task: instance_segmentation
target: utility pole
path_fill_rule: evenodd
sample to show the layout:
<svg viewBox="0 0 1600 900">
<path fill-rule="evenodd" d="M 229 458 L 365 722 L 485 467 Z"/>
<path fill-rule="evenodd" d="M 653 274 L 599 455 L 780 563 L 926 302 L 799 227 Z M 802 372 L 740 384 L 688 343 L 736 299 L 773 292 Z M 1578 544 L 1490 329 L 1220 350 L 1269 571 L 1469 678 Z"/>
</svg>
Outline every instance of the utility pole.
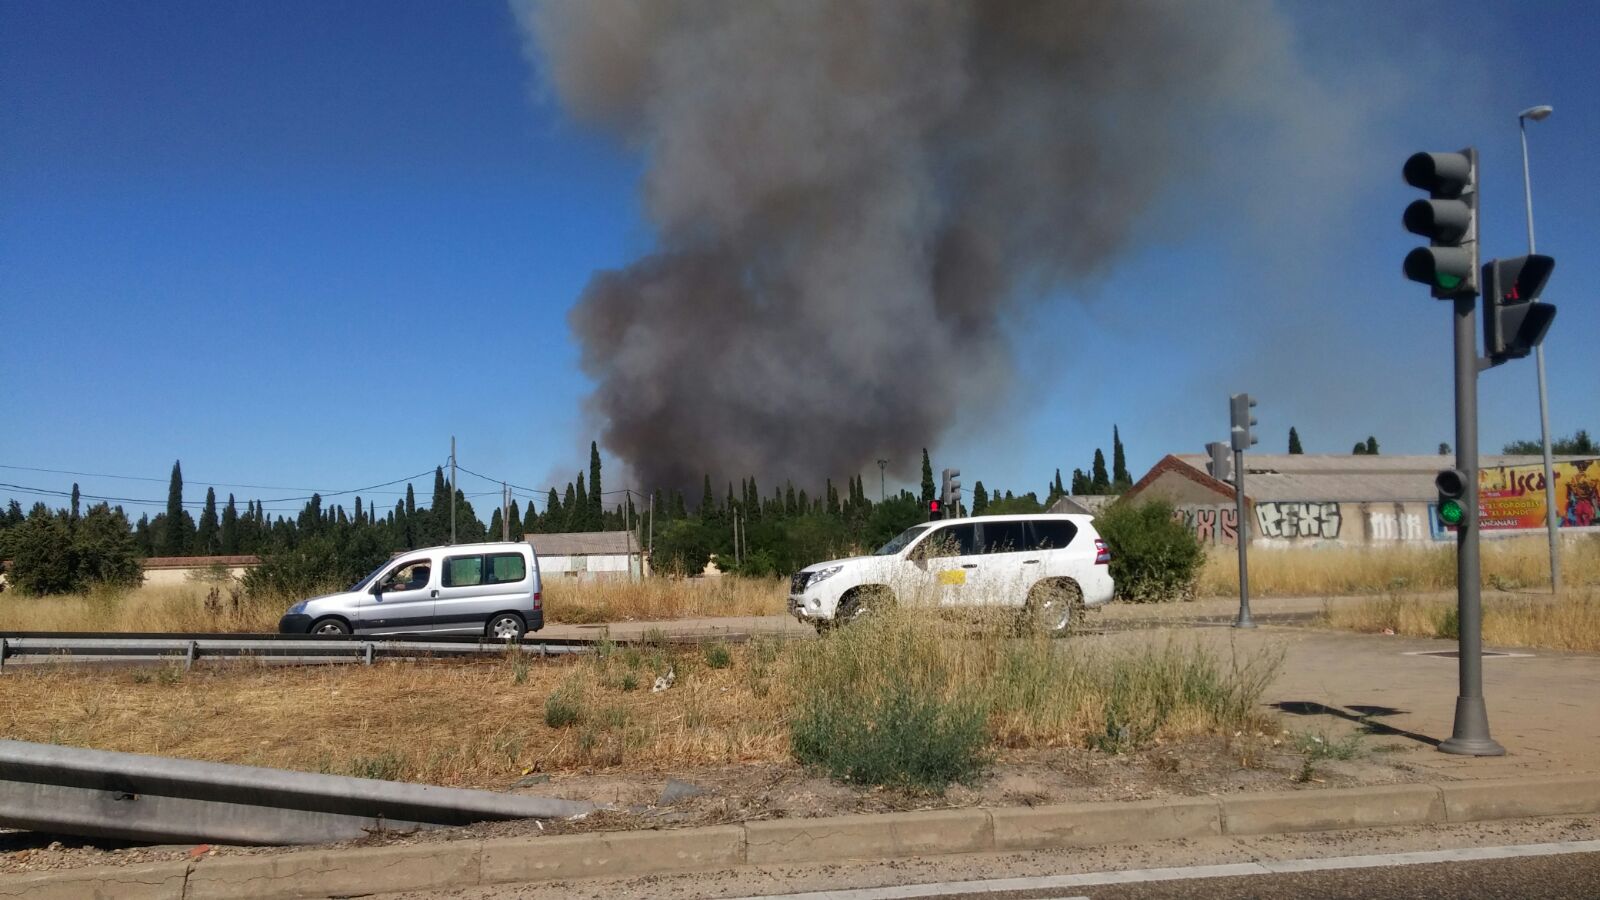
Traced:
<svg viewBox="0 0 1600 900">
<path fill-rule="evenodd" d="M 1244 454 L 1246 449 L 1259 441 L 1251 430 L 1258 423 L 1250 411 L 1257 402 L 1246 393 L 1230 396 L 1231 442 L 1234 459 L 1234 484 L 1236 496 L 1236 516 L 1237 520 L 1236 539 L 1238 554 L 1240 597 L 1240 610 L 1233 627 L 1247 629 L 1257 627 L 1252 619 L 1249 602 L 1247 552 L 1249 525 L 1246 513 L 1244 482 L 1245 473 Z"/>
<path fill-rule="evenodd" d="M 880 469 L 880 505 L 885 501 L 885 470 L 890 460 L 881 458 L 876 461 Z"/>
<path fill-rule="evenodd" d="M 633 581 L 632 545 L 633 537 L 631 518 L 632 505 L 631 489 L 624 489 L 625 497 L 624 510 L 626 542 L 628 557 L 629 580 Z M 641 566 L 641 577 L 642 575 L 642 564 Z"/>
<path fill-rule="evenodd" d="M 647 559 L 653 560 L 653 530 L 655 514 L 655 493 L 652 491 L 649 510 L 648 539 L 648 544 Z"/>
<path fill-rule="evenodd" d="M 734 557 L 736 565 L 740 562 L 739 527 L 739 514 L 736 508 L 733 512 L 732 523 Z"/>
<path fill-rule="evenodd" d="M 510 497 L 508 483 L 503 481 L 502 484 L 502 541 L 510 541 L 510 531 L 509 512 Z"/>
<path fill-rule="evenodd" d="M 455 501 L 456 491 L 456 438 L 452 435 L 451 440 L 450 462 L 451 472 L 449 489 L 450 493 L 450 515 L 451 519 L 450 542 L 452 546 L 456 543 L 456 505 Z"/>
</svg>

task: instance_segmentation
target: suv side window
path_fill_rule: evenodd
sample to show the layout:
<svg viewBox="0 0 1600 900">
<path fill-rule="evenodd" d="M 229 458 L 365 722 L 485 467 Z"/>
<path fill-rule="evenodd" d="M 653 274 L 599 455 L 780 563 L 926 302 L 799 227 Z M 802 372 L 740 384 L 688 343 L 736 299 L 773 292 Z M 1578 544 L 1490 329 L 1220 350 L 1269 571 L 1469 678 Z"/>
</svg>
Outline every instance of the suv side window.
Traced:
<svg viewBox="0 0 1600 900">
<path fill-rule="evenodd" d="M 1077 526 L 1069 520 L 1028 520 L 1030 537 L 1029 550 L 1040 550 L 1062 549 L 1069 545 L 1077 533 Z"/>
<path fill-rule="evenodd" d="M 458 556 L 445 559 L 443 586 L 452 587 L 476 586 L 484 583 L 484 560 L 482 556 Z"/>
<path fill-rule="evenodd" d="M 486 582 L 492 584 L 515 583 L 523 581 L 526 577 L 526 561 L 520 553 L 510 553 L 506 554 L 489 554 L 489 576 Z"/>
<path fill-rule="evenodd" d="M 976 527 L 971 522 L 937 529 L 931 532 L 917 548 L 917 557 L 923 559 L 971 555 L 975 553 L 976 537 Z"/>
<path fill-rule="evenodd" d="M 1016 521 L 982 522 L 982 540 L 983 552 L 987 554 L 1015 552 L 1021 552 L 1032 549 L 1027 534 L 1026 521 Z"/>
</svg>

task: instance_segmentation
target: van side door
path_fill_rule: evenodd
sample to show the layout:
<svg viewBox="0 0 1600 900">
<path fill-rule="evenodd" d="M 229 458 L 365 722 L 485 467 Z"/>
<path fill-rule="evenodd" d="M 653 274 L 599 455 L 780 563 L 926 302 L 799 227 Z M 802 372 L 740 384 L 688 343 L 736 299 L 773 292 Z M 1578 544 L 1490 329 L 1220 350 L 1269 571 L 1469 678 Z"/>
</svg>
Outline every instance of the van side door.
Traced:
<svg viewBox="0 0 1600 900">
<path fill-rule="evenodd" d="M 434 610 L 436 630 L 448 633 L 476 634 L 483 632 L 489 618 L 497 612 L 514 611 L 522 615 L 528 625 L 532 608 L 532 568 L 529 564 L 529 554 L 511 550 L 483 553 L 447 555 L 438 600 Z"/>
</svg>

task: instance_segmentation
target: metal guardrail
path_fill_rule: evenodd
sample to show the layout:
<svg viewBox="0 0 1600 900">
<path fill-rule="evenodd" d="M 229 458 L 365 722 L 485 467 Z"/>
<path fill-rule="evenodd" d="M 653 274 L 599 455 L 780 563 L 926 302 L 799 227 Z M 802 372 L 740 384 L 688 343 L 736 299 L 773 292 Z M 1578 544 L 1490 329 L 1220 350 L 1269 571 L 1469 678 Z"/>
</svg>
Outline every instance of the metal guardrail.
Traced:
<svg viewBox="0 0 1600 900">
<path fill-rule="evenodd" d="M 545 656 L 586 652 L 598 641 L 585 639 L 534 639 L 512 644 L 476 638 L 465 640 L 427 640 L 384 638 L 315 638 L 268 635 L 177 636 L 29 635 L 0 635 L 0 668 L 25 658 L 69 662 L 156 661 L 181 661 L 187 669 L 202 658 L 256 658 L 281 662 L 362 662 L 369 665 L 379 658 L 448 658 L 516 653 Z"/>
<path fill-rule="evenodd" d="M 206 762 L 6 740 L 0 740 L 0 826 L 40 832 L 155 842 L 203 842 L 264 845 L 318 843 L 354 839 L 376 832 L 470 824 L 474 822 L 528 818 L 570 818 L 596 809 L 592 803 Z"/>
</svg>

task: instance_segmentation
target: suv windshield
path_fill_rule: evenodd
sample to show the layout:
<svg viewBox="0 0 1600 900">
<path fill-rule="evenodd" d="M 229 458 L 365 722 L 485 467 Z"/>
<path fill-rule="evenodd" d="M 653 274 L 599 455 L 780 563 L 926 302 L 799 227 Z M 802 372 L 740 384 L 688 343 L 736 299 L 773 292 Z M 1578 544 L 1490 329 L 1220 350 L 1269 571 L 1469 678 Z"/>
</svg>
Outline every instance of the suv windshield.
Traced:
<svg viewBox="0 0 1600 900">
<path fill-rule="evenodd" d="M 898 553 L 915 540 L 931 526 L 925 524 L 911 527 L 904 531 L 877 550 L 874 555 L 893 555 Z"/>
</svg>

